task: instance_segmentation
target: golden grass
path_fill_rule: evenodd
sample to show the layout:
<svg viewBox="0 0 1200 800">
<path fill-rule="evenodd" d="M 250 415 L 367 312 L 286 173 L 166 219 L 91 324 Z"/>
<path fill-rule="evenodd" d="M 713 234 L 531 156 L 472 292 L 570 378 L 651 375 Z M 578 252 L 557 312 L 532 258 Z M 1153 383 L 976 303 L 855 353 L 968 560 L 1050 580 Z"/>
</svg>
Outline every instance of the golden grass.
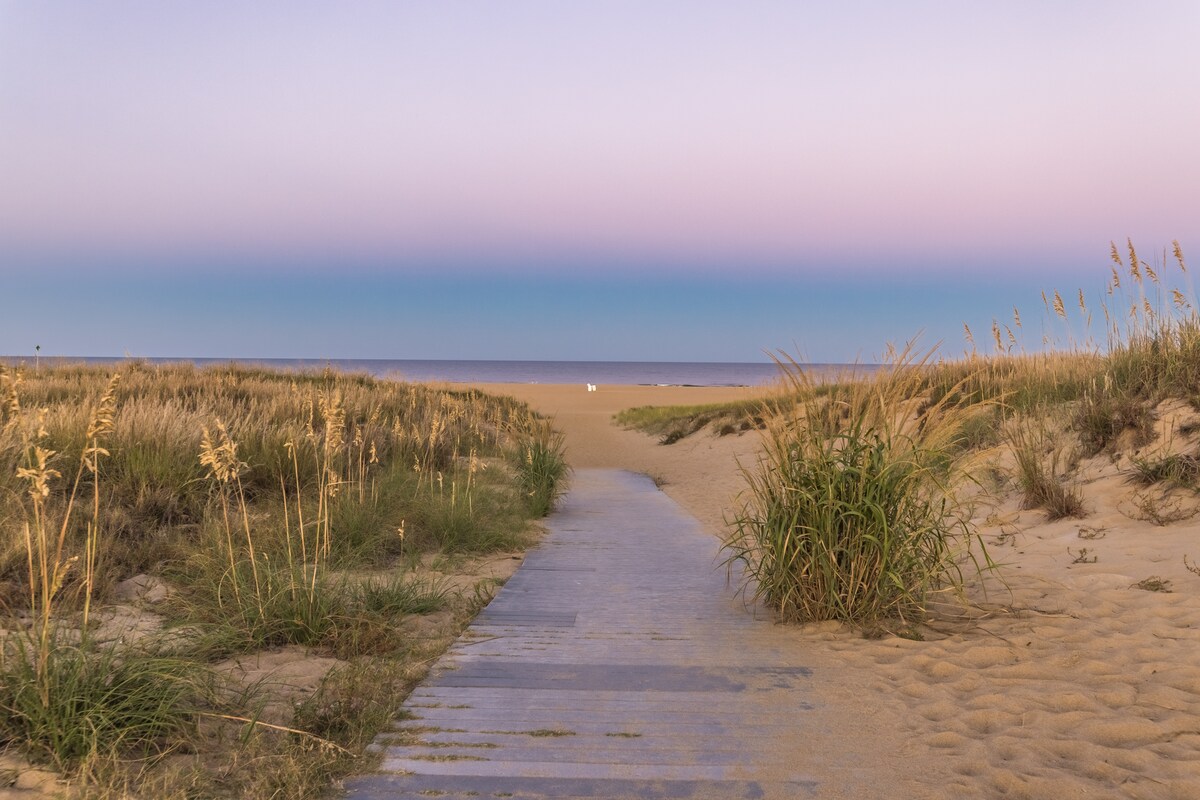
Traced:
<svg viewBox="0 0 1200 800">
<path fill-rule="evenodd" d="M 931 594 L 947 589 L 962 590 L 964 557 L 981 570 L 991 566 L 985 548 L 971 530 L 956 490 L 969 475 L 962 471 L 961 441 L 974 419 L 988 412 L 988 403 L 962 403 L 959 387 L 953 386 L 932 401 L 924 380 L 929 357 L 906 350 L 871 377 L 828 386 L 818 393 L 801 366 L 791 361 L 780 362 L 787 383 L 783 395 L 801 399 L 787 410 L 767 417 L 762 458 L 744 471 L 748 487 L 724 544 L 729 565 L 739 561 L 746 567 L 744 588 L 786 620 L 840 620 L 862 625 L 890 619 L 905 627 L 918 621 Z"/>
<path fill-rule="evenodd" d="M 111 374 L 100 368 L 65 366 L 28 371 L 0 366 L 0 607 L 14 614 L 2 626 L 13 631 L 0 646 L 0 736 L 86 779 L 98 764 L 198 744 L 189 738 L 199 717 L 235 720 L 255 715 L 202 691 L 191 677 L 212 655 L 290 643 L 317 647 L 344 658 L 381 658 L 402 673 L 413 649 L 398 632 L 401 615 L 432 610 L 444 602 L 437 585 L 396 579 L 361 589 L 335 576 L 336 570 L 405 565 L 431 550 L 479 551 L 520 546 L 530 518 L 545 513 L 562 488 L 561 440 L 526 407 L 510 399 L 335 373 L 283 373 L 234 367 L 150 366 L 132 361 Z M 159 612 L 192 625 L 193 635 L 171 640 L 172 657 L 164 661 L 155 648 L 97 641 L 91 634 L 93 603 L 104 601 L 114 583 L 144 571 L 168 579 L 178 596 Z M 359 701 L 376 708 L 365 716 L 382 726 L 398 699 L 381 695 L 398 684 L 379 684 Z M 285 773 L 321 783 L 329 770 L 292 769 L 286 739 L 272 750 Z M 132 677 L 118 698 L 102 677 L 118 663 Z M 370 725 L 353 724 L 354 738 L 336 747 L 365 745 Z M 349 767 L 340 757 L 328 769 Z"/>
</svg>

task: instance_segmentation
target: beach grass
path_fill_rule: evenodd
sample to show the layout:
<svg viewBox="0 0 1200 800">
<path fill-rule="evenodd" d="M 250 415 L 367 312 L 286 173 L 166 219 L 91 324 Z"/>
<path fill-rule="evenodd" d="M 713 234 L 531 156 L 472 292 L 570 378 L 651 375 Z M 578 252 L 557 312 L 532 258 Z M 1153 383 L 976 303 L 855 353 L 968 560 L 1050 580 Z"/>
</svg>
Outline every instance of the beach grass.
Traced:
<svg viewBox="0 0 1200 800">
<path fill-rule="evenodd" d="M 561 437 L 521 403 L 468 390 L 444 390 L 333 372 L 291 373 L 236 367 L 150 366 L 134 360 L 114 370 L 80 366 L 0 367 L 0 606 L 5 612 L 0 660 L 0 742 L 56 767 L 98 796 L 116 796 L 143 782 L 163 797 L 176 792 L 153 767 L 165 753 L 208 753 L 188 778 L 187 796 L 204 796 L 229 778 L 220 765 L 231 753 L 198 733 L 207 722 L 251 730 L 260 757 L 275 766 L 288 796 L 310 795 L 343 769 L 400 700 L 387 693 L 412 683 L 428 659 L 428 643 L 406 638 L 403 618 L 449 608 L 462 623 L 475 599 L 460 599 L 437 580 L 412 574 L 412 568 L 436 552 L 482 553 L 519 548 L 529 541 L 530 521 L 546 513 L 561 493 L 566 476 Z M 352 737 L 258 723 L 252 694 L 216 690 L 210 663 L 233 654 L 296 645 L 404 678 L 364 686 L 354 702 L 375 710 L 359 713 Z M 118 583 L 147 573 L 171 588 L 169 599 L 141 612 L 169 630 L 163 636 L 110 632 L 95 615 L 117 595 Z M 328 699 L 347 672 L 318 696 Z"/>
<path fill-rule="evenodd" d="M 930 355 L 898 354 L 895 363 L 866 380 L 837 383 L 817 393 L 802 368 L 793 362 L 781 362 L 789 396 L 801 398 L 785 412 L 769 416 L 763 437 L 762 459 L 744 470 L 747 488 L 724 543 L 728 565 L 743 564 L 744 589 L 788 621 L 839 620 L 859 625 L 892 618 L 903 624 L 915 623 L 932 592 L 962 588 L 964 555 L 980 569 L 990 567 L 985 547 L 969 528 L 967 512 L 957 502 L 953 488 L 962 480 L 956 455 L 969 420 L 987 410 L 982 403 L 956 403 L 954 390 L 932 403 L 924 396 L 922 369 Z"/>
<path fill-rule="evenodd" d="M 520 450 L 515 452 L 513 463 L 528 511 L 536 517 L 542 517 L 549 513 L 562 493 L 569 470 L 564 457 L 564 438 L 562 433 L 555 430 L 547 423 L 534 428 L 526 438 Z"/>
<path fill-rule="evenodd" d="M 1008 421 L 1004 428 L 1004 435 L 1014 460 L 1014 478 L 1022 493 L 1023 508 L 1044 510 L 1049 521 L 1070 517 L 1081 518 L 1086 517 L 1081 486 L 1070 479 L 1070 440 L 1063 436 L 1061 430 L 1051 430 L 1046 419 L 1053 419 L 1053 411 L 1047 410 L 1042 413 Z"/>
<path fill-rule="evenodd" d="M 11 636 L 0 662 L 0 737 L 7 743 L 19 743 L 33 756 L 68 772 L 96 760 L 117 756 L 142 759 L 170 752 L 193 738 L 201 710 L 212 707 L 213 678 L 191 660 L 157 654 L 152 648 L 104 646 L 93 638 L 73 636 L 57 627 L 45 643 L 24 635 Z"/>
<path fill-rule="evenodd" d="M 747 588 L 787 620 L 839 619 L 858 623 L 919 618 L 931 592 L 961 591 L 970 573 L 993 568 L 959 502 L 978 482 L 978 472 L 1007 458 L 1026 507 L 1044 510 L 1049 519 L 1087 516 L 1073 472 L 1082 459 L 1135 450 L 1151 440 L 1157 403 L 1177 398 L 1200 410 L 1200 314 L 1179 243 L 1150 263 L 1129 246 L 1111 248 L 1111 275 L 1099 302 L 1090 304 L 1081 289 L 1069 304 L 1057 290 L 1046 294 L 1041 343 L 1026 349 L 1021 314 L 1014 308 L 1011 323 L 992 322 L 993 351 L 979 352 L 971 329 L 963 326 L 970 349 L 959 359 L 894 352 L 874 375 L 818 384 L 784 354 L 779 357 L 784 386 L 761 400 L 704 406 L 631 409 L 617 417 L 618 422 L 662 437 L 664 445 L 701 431 L 723 433 L 721 420 L 762 420 L 763 460 L 745 471 L 747 487 L 725 543 L 728 559 L 746 564 Z M 1141 482 L 1188 487 L 1195 484 L 1194 458 L 1187 453 L 1135 460 Z M 1173 519 L 1149 502 L 1147 514 L 1155 519 Z"/>
<path fill-rule="evenodd" d="M 676 406 L 642 406 L 623 410 L 613 417 L 616 423 L 624 427 L 638 429 L 661 437 L 661 444 L 671 444 L 708 427 L 723 435 L 760 428 L 764 418 L 763 399 L 752 399 L 722 403 Z"/>
</svg>

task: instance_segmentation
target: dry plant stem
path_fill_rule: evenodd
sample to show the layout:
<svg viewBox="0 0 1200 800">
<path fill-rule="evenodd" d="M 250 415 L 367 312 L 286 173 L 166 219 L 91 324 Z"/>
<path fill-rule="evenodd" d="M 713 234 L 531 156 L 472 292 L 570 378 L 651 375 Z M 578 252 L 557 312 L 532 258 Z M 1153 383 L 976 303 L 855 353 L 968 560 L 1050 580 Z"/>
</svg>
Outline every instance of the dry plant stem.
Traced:
<svg viewBox="0 0 1200 800">
<path fill-rule="evenodd" d="M 261 612 L 262 591 L 252 532 L 250 526 L 249 517 L 243 484 L 239 473 L 235 478 L 243 526 L 256 593 Z"/>
<path fill-rule="evenodd" d="M 233 576 L 237 568 L 235 554 L 235 550 L 232 537 L 232 527 L 230 522 L 227 497 L 223 488 L 220 495 L 223 518 L 225 527 L 227 555 L 229 563 L 230 575 Z M 236 601 L 240 606 L 241 602 L 240 591 L 238 582 L 234 579 L 233 586 Z"/>
<path fill-rule="evenodd" d="M 287 495 L 287 489 L 285 477 L 280 473 L 280 480 L 281 498 L 283 505 L 283 515 L 285 530 L 285 541 L 287 557 L 289 564 L 295 563 Z M 292 598 L 295 598 L 295 586 L 291 585 Z"/>
<path fill-rule="evenodd" d="M 85 567 L 84 604 L 82 620 L 82 629 L 87 630 L 90 617 L 91 602 L 94 589 L 94 579 L 96 563 L 98 536 L 98 528 L 100 516 L 99 493 L 99 475 L 97 471 L 94 475 L 93 486 L 93 517 L 87 524 L 87 529 L 85 547 Z M 97 446 L 93 439 L 93 447 Z"/>
<path fill-rule="evenodd" d="M 299 465 L 294 442 L 287 442 L 287 448 L 290 454 L 293 466 L 295 487 L 297 500 L 297 507 L 298 533 L 301 563 L 307 563 L 307 554 L 305 526 L 303 512 Z M 284 494 L 286 499 L 286 490 Z"/>
<path fill-rule="evenodd" d="M 318 742 L 322 745 L 338 751 L 352 758 L 357 758 L 357 755 L 336 743 L 307 731 L 241 716 L 208 712 L 201 712 L 199 716 L 210 718 L 244 723 L 253 726 L 296 735 L 311 739 Z"/>
</svg>

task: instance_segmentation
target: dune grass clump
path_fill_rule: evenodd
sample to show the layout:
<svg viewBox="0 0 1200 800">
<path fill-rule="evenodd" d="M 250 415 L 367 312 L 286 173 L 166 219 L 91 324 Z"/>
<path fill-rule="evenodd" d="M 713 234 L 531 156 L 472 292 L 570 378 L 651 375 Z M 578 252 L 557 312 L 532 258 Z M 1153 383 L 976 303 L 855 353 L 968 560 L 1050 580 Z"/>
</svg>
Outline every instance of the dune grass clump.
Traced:
<svg viewBox="0 0 1200 800">
<path fill-rule="evenodd" d="M 763 400 L 740 400 L 731 402 L 669 407 L 643 406 L 623 410 L 615 415 L 614 420 L 617 424 L 659 435 L 661 444 L 670 445 L 706 428 L 711 428 L 721 435 L 728 435 L 761 428 L 764 423 Z"/>
<path fill-rule="evenodd" d="M 523 431 L 520 448 L 515 453 L 514 464 L 520 486 L 530 513 L 535 517 L 542 517 L 550 512 L 565 488 L 565 479 L 569 470 L 564 455 L 564 435 L 545 422 L 534 422 Z"/>
<path fill-rule="evenodd" d="M 1003 433 L 1015 460 L 1015 477 L 1022 494 L 1022 506 L 1027 509 L 1041 508 L 1045 511 L 1050 521 L 1070 517 L 1079 518 L 1086 516 L 1081 488 L 1066 477 L 1068 471 L 1063 444 L 1055 444 L 1055 438 L 1047 429 L 1042 416 L 1009 420 Z"/>
<path fill-rule="evenodd" d="M 68 636 L 65 630 L 56 627 L 40 652 L 33 649 L 32 637 L 18 635 L 11 638 L 0 664 L 0 742 L 23 744 L 35 756 L 67 771 L 96 758 L 120 753 L 142 756 L 160 755 L 175 749 L 194 731 L 199 714 L 212 699 L 211 682 L 205 672 L 184 659 L 162 656 L 136 647 L 96 643 L 95 639 Z"/>
<path fill-rule="evenodd" d="M 1200 484 L 1200 456 L 1184 453 L 1169 453 L 1160 457 L 1133 458 L 1132 463 L 1137 480 L 1144 486 L 1163 483 L 1171 487 L 1194 489 Z"/>
<path fill-rule="evenodd" d="M 1073 426 L 1078 433 L 1084 456 L 1096 455 L 1112 445 L 1124 434 L 1130 434 L 1130 445 L 1136 448 L 1150 442 L 1153 426 L 1153 417 L 1144 399 L 1132 393 L 1122 393 L 1093 388 L 1087 391 L 1075 407 Z"/>
<path fill-rule="evenodd" d="M 374 578 L 357 585 L 352 591 L 356 606 L 370 613 L 400 615 L 429 613 L 445 608 L 451 592 L 445 583 L 436 579 L 407 578 L 403 576 L 394 576 L 389 578 Z"/>
<path fill-rule="evenodd" d="M 908 623 L 920 614 L 932 592 L 962 587 L 961 558 L 968 553 L 980 569 L 989 563 L 981 542 L 972 534 L 954 491 L 964 475 L 955 457 L 966 423 L 984 407 L 955 405 L 949 392 L 936 402 L 921 402 L 922 371 L 928 362 L 905 353 L 870 379 L 841 382 L 818 393 L 795 362 L 784 363 L 785 390 L 801 399 L 790 413 L 771 416 L 766 426 L 762 462 L 744 471 L 749 486 L 725 544 L 728 565 L 745 564 L 745 587 L 787 621 L 838 620 L 859 624 L 894 619 Z"/>
</svg>

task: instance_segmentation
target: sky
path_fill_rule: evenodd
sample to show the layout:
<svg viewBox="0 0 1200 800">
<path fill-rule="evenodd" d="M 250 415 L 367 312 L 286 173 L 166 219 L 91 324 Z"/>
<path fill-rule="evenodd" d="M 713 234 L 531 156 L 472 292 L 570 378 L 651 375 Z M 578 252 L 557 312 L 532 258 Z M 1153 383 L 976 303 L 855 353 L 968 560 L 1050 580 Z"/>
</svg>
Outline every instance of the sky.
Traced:
<svg viewBox="0 0 1200 800">
<path fill-rule="evenodd" d="M 226 357 L 760 361 L 779 349 L 811 361 L 875 360 L 887 344 L 921 337 L 953 354 L 964 349 L 962 323 L 983 331 L 1017 307 L 1040 316 L 1042 290 L 1103 291 L 1110 243 L 1132 239 L 1146 258 L 1178 242 L 1200 255 L 1200 70 L 1193 55 L 1200 36 L 1200 4 L 1193 0 L 1038 2 L 709 2 L 705 0 L 432 2 L 0 2 L 0 353 Z"/>
</svg>

